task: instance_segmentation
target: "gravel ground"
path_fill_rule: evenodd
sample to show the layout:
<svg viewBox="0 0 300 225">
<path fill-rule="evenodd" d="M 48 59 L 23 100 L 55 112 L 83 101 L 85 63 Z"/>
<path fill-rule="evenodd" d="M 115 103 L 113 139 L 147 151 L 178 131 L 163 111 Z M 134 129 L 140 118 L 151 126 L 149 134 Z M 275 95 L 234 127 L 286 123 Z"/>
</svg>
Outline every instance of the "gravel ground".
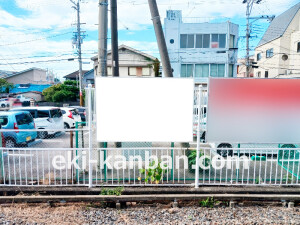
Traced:
<svg viewBox="0 0 300 225">
<path fill-rule="evenodd" d="M 180 208 L 172 208 L 168 205 L 144 206 L 137 205 L 128 207 L 125 209 L 118 210 L 113 208 L 95 208 L 95 205 L 79 204 L 72 204 L 50 207 L 45 204 L 30 205 L 26 204 L 0 205 L 0 224 L 78 224 L 140 224 L 209 224 L 296 224 L 300 224 L 300 206 L 290 209 L 280 206 L 239 206 L 233 209 L 226 207 L 219 206 L 214 208 L 203 208 L 196 206 L 187 206 Z"/>
</svg>

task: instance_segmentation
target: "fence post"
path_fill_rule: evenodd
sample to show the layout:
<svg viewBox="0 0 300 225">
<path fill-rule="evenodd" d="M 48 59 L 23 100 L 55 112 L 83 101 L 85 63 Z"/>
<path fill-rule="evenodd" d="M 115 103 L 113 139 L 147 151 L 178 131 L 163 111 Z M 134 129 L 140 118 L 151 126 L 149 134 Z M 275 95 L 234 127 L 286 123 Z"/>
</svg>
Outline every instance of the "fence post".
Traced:
<svg viewBox="0 0 300 225">
<path fill-rule="evenodd" d="M 200 148 L 200 125 L 201 119 L 200 121 L 201 109 L 201 99 L 202 87 L 200 84 L 198 92 L 198 116 L 197 121 L 198 119 L 197 132 L 197 145 L 196 160 L 195 177 L 195 188 L 198 188 L 199 186 L 199 166 Z"/>
<path fill-rule="evenodd" d="M 92 151 L 93 147 L 92 136 L 93 135 L 92 128 L 92 97 L 91 90 L 91 86 L 89 83 L 88 88 L 88 117 L 89 135 L 89 187 L 90 189 L 93 185 L 93 171 L 91 160 L 92 162 Z"/>
</svg>

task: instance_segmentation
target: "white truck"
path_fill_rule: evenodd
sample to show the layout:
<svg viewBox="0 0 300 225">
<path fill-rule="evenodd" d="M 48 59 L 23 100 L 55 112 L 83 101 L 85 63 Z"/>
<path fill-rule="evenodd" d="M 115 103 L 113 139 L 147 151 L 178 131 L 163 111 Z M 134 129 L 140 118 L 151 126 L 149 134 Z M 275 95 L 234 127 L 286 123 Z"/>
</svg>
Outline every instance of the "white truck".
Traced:
<svg viewBox="0 0 300 225">
<path fill-rule="evenodd" d="M 16 98 L 18 100 L 21 102 L 31 101 L 30 100 L 32 99 L 26 97 L 23 95 L 17 95 Z"/>
</svg>

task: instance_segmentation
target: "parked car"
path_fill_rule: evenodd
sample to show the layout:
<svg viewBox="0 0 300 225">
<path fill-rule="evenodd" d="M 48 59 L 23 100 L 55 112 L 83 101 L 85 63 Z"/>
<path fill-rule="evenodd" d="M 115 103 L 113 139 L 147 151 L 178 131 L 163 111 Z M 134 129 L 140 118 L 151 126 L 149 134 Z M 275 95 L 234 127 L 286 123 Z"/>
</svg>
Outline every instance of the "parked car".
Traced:
<svg viewBox="0 0 300 225">
<path fill-rule="evenodd" d="M 0 112 L 0 120 L 2 128 L 3 129 L 11 129 L 16 131 L 11 131 L 3 132 L 3 135 L 5 139 L 5 146 L 8 148 L 12 148 L 18 145 L 27 145 L 29 142 L 33 142 L 37 137 L 37 132 L 33 130 L 31 131 L 29 130 L 34 129 L 35 129 L 35 124 L 33 120 L 33 118 L 29 112 L 23 111 L 21 112 Z M 30 131 L 17 131 L 20 129 L 27 129 Z"/>
<path fill-rule="evenodd" d="M 21 108 L 16 108 L 9 110 L 12 111 L 26 111 L 30 112 L 36 124 L 36 128 L 41 130 L 46 129 L 59 129 L 63 130 L 64 126 L 63 118 L 61 110 L 57 107 L 19 107 Z M 47 137 L 48 135 L 52 135 L 56 133 L 58 133 L 58 131 L 39 131 L 38 134 L 38 138 L 43 139 Z"/>
<path fill-rule="evenodd" d="M 0 99 L 0 104 L 1 108 L 3 108 L 8 107 L 6 108 L 10 107 L 10 102 L 8 98 L 2 98 L 4 99 Z"/>
<path fill-rule="evenodd" d="M 75 108 L 61 107 L 61 111 L 63 115 L 64 127 L 65 129 L 74 128 L 76 122 L 81 122 L 81 118 L 79 114 Z"/>
<path fill-rule="evenodd" d="M 79 115 L 80 115 L 82 123 L 83 122 L 87 121 L 86 120 L 86 108 L 85 107 L 77 106 L 70 106 L 71 108 L 75 108 L 77 110 Z"/>
</svg>

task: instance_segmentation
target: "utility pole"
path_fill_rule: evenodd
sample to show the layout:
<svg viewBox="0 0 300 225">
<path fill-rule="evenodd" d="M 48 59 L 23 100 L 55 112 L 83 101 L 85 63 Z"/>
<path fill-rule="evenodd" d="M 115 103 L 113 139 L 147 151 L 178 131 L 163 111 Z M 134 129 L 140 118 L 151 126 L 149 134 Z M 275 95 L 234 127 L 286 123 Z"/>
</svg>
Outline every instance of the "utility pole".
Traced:
<svg viewBox="0 0 300 225">
<path fill-rule="evenodd" d="M 99 0 L 99 10 L 98 37 L 98 65 L 97 76 L 107 76 L 107 35 L 108 17 L 108 12 L 107 14 L 108 6 L 108 1 L 106 0 Z"/>
<path fill-rule="evenodd" d="M 118 27 L 117 18 L 118 20 L 117 13 L 117 0 L 111 0 L 110 8 L 111 18 L 111 46 L 112 64 L 112 75 L 116 77 L 120 76 L 119 75 L 119 64 L 118 45 Z"/>
<path fill-rule="evenodd" d="M 250 59 L 250 50 L 249 43 L 251 35 L 250 36 L 251 31 L 250 27 L 254 21 L 250 22 L 251 19 L 255 19 L 255 21 L 259 19 L 267 19 L 271 21 L 272 20 L 276 17 L 274 16 L 266 16 L 254 17 L 250 17 L 254 3 L 259 4 L 260 4 L 262 0 L 243 0 L 242 4 L 247 4 L 246 11 L 246 18 L 247 22 L 246 29 L 246 77 L 250 77 L 250 70 L 251 66 Z"/>
<path fill-rule="evenodd" d="M 249 19 L 252 9 L 254 1 L 257 1 L 255 0 L 244 0 L 243 3 L 244 5 L 245 3 L 247 4 L 246 11 L 246 18 L 247 22 L 246 29 L 246 77 L 249 77 L 250 75 L 250 50 L 249 46 L 250 30 L 250 26 Z"/>
<path fill-rule="evenodd" d="M 162 28 L 159 12 L 157 6 L 156 0 L 148 0 L 148 2 L 154 27 L 157 41 L 160 55 L 161 57 L 162 66 L 165 77 L 173 77 L 172 70 L 168 53 L 165 40 L 164 34 Z"/>
<path fill-rule="evenodd" d="M 81 54 L 82 54 L 81 50 L 82 38 L 81 33 L 82 33 L 80 25 L 80 0 L 76 1 L 78 2 L 76 3 L 72 0 L 69 1 L 74 4 L 73 8 L 77 11 L 77 33 L 76 38 L 77 36 L 76 44 L 78 56 L 79 68 L 79 79 L 78 77 L 79 82 L 79 86 L 80 102 L 80 106 L 83 106 L 83 101 L 82 88 L 83 90 L 82 81 L 82 75 L 83 77 L 82 70 L 82 58 Z"/>
</svg>

